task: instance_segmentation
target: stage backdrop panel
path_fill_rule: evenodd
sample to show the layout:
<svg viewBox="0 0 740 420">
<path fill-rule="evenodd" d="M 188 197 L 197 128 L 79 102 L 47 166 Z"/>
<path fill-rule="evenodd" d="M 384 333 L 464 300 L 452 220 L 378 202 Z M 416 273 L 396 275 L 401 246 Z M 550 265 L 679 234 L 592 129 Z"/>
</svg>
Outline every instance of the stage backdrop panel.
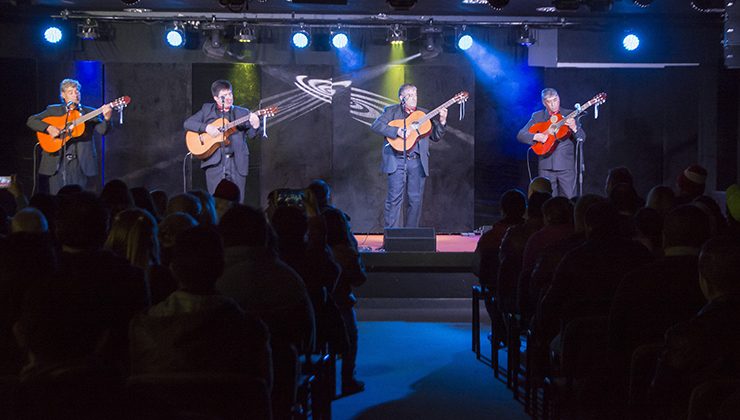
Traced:
<svg viewBox="0 0 740 420">
<path fill-rule="evenodd" d="M 295 66 L 261 66 L 261 76 L 263 80 L 261 107 L 278 106 L 279 112 L 276 117 L 268 119 L 267 138 L 261 140 L 261 165 L 259 169 L 261 196 L 261 204 L 265 208 L 267 195 L 270 191 L 280 188 L 305 188 L 313 178 L 323 178 L 331 184 L 333 180 L 332 165 L 332 90 L 331 85 L 332 67 L 319 65 Z"/>
<path fill-rule="evenodd" d="M 182 125 L 183 120 L 190 115 L 191 64 L 166 64 L 148 63 L 144 64 L 110 63 L 105 66 L 105 100 L 109 101 L 125 95 L 131 96 L 131 104 L 124 110 L 123 125 L 118 124 L 119 113 L 113 113 L 114 128 L 105 138 L 105 180 L 121 179 L 131 187 L 145 187 L 151 190 L 158 189 L 166 191 L 170 196 L 183 191 L 183 160 L 187 152 Z"/>
</svg>

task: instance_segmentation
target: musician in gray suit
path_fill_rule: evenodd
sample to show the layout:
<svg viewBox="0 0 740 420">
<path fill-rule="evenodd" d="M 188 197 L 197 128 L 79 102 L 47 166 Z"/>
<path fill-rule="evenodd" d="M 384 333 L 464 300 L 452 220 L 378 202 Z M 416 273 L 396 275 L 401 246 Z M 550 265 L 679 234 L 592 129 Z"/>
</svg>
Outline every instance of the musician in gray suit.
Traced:
<svg viewBox="0 0 740 420">
<path fill-rule="evenodd" d="M 553 188 L 553 196 L 563 196 L 571 199 L 576 193 L 576 177 L 575 142 L 585 140 L 586 134 L 580 125 L 574 118 L 570 118 L 564 123 L 570 130 L 567 136 L 557 141 L 553 146 L 553 150 L 539 157 L 539 175 L 550 180 Z M 530 127 L 535 124 L 552 120 L 558 113 L 564 116 L 573 111 L 560 108 L 560 99 L 556 90 L 551 88 L 544 88 L 541 94 L 542 102 L 545 108 L 533 113 L 529 121 L 518 133 L 517 137 L 518 141 L 525 144 L 532 145 L 536 142 L 545 143 L 548 137 L 546 133 L 533 134 L 529 132 Z"/>
<path fill-rule="evenodd" d="M 205 172 L 208 191 L 212 195 L 221 179 L 228 179 L 238 186 L 240 193 L 240 202 L 244 199 L 246 178 L 248 173 L 249 163 L 249 151 L 247 143 L 247 137 L 254 138 L 260 125 L 259 117 L 247 109 L 235 105 L 231 82 L 224 80 L 218 80 L 212 83 L 211 90 L 214 102 L 204 104 L 200 110 L 184 122 L 184 129 L 199 133 L 205 132 L 214 137 L 220 134 L 219 127 L 208 125 L 217 119 L 224 118 L 230 122 L 242 117 L 249 116 L 248 122 L 237 126 L 237 130 L 229 138 L 229 144 L 223 144 L 210 156 L 201 162 L 201 167 Z"/>
<path fill-rule="evenodd" d="M 51 153 L 42 150 L 38 174 L 49 176 L 49 189 L 51 194 L 56 194 L 64 185 L 75 184 L 87 188 L 91 178 L 97 176 L 97 156 L 93 134 L 105 135 L 110 127 L 109 121 L 112 114 L 111 104 L 105 104 L 102 114 L 85 122 L 86 128 L 81 136 L 71 139 L 58 151 Z M 43 112 L 30 116 L 27 121 L 27 126 L 33 130 L 56 137 L 61 133 L 59 128 L 44 121 L 48 117 L 62 117 L 69 112 L 76 110 L 82 115 L 95 111 L 95 109 L 81 105 L 81 84 L 75 79 L 64 79 L 60 84 L 60 96 L 62 103 L 48 106 Z M 74 117 L 70 115 L 68 122 L 72 122 Z"/>
<path fill-rule="evenodd" d="M 418 227 L 421 214 L 424 187 L 426 179 L 429 175 L 429 141 L 437 142 L 441 139 L 445 132 L 447 109 L 443 107 L 439 113 L 439 121 L 431 120 L 433 128 L 427 136 L 421 137 L 411 148 L 407 146 L 406 163 L 404 167 L 404 152 L 393 149 L 387 141 L 382 150 L 382 169 L 388 179 L 388 187 L 384 213 L 384 227 Z M 403 84 L 398 91 L 400 104 L 392 105 L 385 108 L 383 112 L 374 122 L 371 127 L 373 131 L 385 137 L 394 138 L 403 138 L 403 128 L 389 125 L 393 120 L 404 120 L 413 112 L 417 110 L 417 88 L 410 84 Z M 403 201 L 404 184 L 407 184 L 407 208 L 405 214 L 405 224 L 401 224 L 401 212 Z M 427 112 L 424 108 L 419 111 Z"/>
</svg>

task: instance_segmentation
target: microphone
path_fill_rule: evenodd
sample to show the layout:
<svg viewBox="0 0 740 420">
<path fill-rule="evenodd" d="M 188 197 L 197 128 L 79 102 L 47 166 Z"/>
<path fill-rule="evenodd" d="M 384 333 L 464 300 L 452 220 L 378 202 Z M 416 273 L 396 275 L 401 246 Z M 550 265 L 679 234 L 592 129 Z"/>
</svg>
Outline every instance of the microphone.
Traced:
<svg viewBox="0 0 740 420">
<path fill-rule="evenodd" d="M 406 98 L 402 96 L 401 99 L 401 105 L 405 105 L 406 101 Z"/>
<path fill-rule="evenodd" d="M 71 110 L 76 104 L 74 103 L 76 102 L 70 101 L 66 103 L 66 106 L 67 110 Z"/>
</svg>

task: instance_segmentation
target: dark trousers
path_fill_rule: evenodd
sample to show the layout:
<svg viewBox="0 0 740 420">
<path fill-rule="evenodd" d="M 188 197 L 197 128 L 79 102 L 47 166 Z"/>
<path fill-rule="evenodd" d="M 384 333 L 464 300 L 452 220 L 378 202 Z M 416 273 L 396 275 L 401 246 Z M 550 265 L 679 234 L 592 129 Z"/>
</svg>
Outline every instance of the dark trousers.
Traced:
<svg viewBox="0 0 740 420">
<path fill-rule="evenodd" d="M 388 175 L 388 186 L 387 197 L 385 202 L 384 221 L 385 227 L 418 227 L 421 215 L 424 186 L 426 178 L 419 158 L 409 159 L 406 160 L 407 164 L 406 170 L 404 170 L 404 160 L 402 155 L 397 156 L 397 170 Z M 404 185 L 407 181 L 407 208 L 405 214 L 405 222 L 402 226 L 401 219 L 401 211 L 403 206 L 404 196 Z"/>
<path fill-rule="evenodd" d="M 342 361 L 341 376 L 343 382 L 354 378 L 355 372 L 356 360 L 358 348 L 358 329 L 356 313 L 353 307 L 349 306 L 350 307 L 340 307 L 339 311 L 344 322 L 349 342 L 348 350 L 342 355 Z"/>
<path fill-rule="evenodd" d="M 539 175 L 548 179 L 551 181 L 553 191 L 551 196 L 562 196 L 570 199 L 575 196 L 576 192 L 576 174 L 574 169 L 557 170 L 539 169 Z"/>
<path fill-rule="evenodd" d="M 221 161 L 218 165 L 207 167 L 205 171 L 208 192 L 213 195 L 218 184 L 223 179 L 228 179 L 238 186 L 240 193 L 240 202 L 244 202 L 245 194 L 246 177 L 239 174 L 236 167 L 235 158 L 233 154 L 224 154 Z"/>
<path fill-rule="evenodd" d="M 53 175 L 49 177 L 49 193 L 55 195 L 63 186 L 75 184 L 80 186 L 84 189 L 88 189 L 89 177 L 83 173 L 77 158 L 69 159 L 62 157 L 60 160 L 59 170 Z"/>
</svg>

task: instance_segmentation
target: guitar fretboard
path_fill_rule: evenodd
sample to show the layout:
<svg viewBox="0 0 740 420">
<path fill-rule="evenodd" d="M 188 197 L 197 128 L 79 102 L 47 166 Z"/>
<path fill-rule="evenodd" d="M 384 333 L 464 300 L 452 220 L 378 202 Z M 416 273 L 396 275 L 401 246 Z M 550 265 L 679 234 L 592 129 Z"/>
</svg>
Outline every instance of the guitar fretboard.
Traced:
<svg viewBox="0 0 740 420">
<path fill-rule="evenodd" d="M 423 117 L 416 122 L 420 124 L 421 124 L 437 115 L 442 109 L 446 109 L 447 108 L 453 104 L 458 101 L 457 97 L 457 95 L 428 113 Z"/>
</svg>

